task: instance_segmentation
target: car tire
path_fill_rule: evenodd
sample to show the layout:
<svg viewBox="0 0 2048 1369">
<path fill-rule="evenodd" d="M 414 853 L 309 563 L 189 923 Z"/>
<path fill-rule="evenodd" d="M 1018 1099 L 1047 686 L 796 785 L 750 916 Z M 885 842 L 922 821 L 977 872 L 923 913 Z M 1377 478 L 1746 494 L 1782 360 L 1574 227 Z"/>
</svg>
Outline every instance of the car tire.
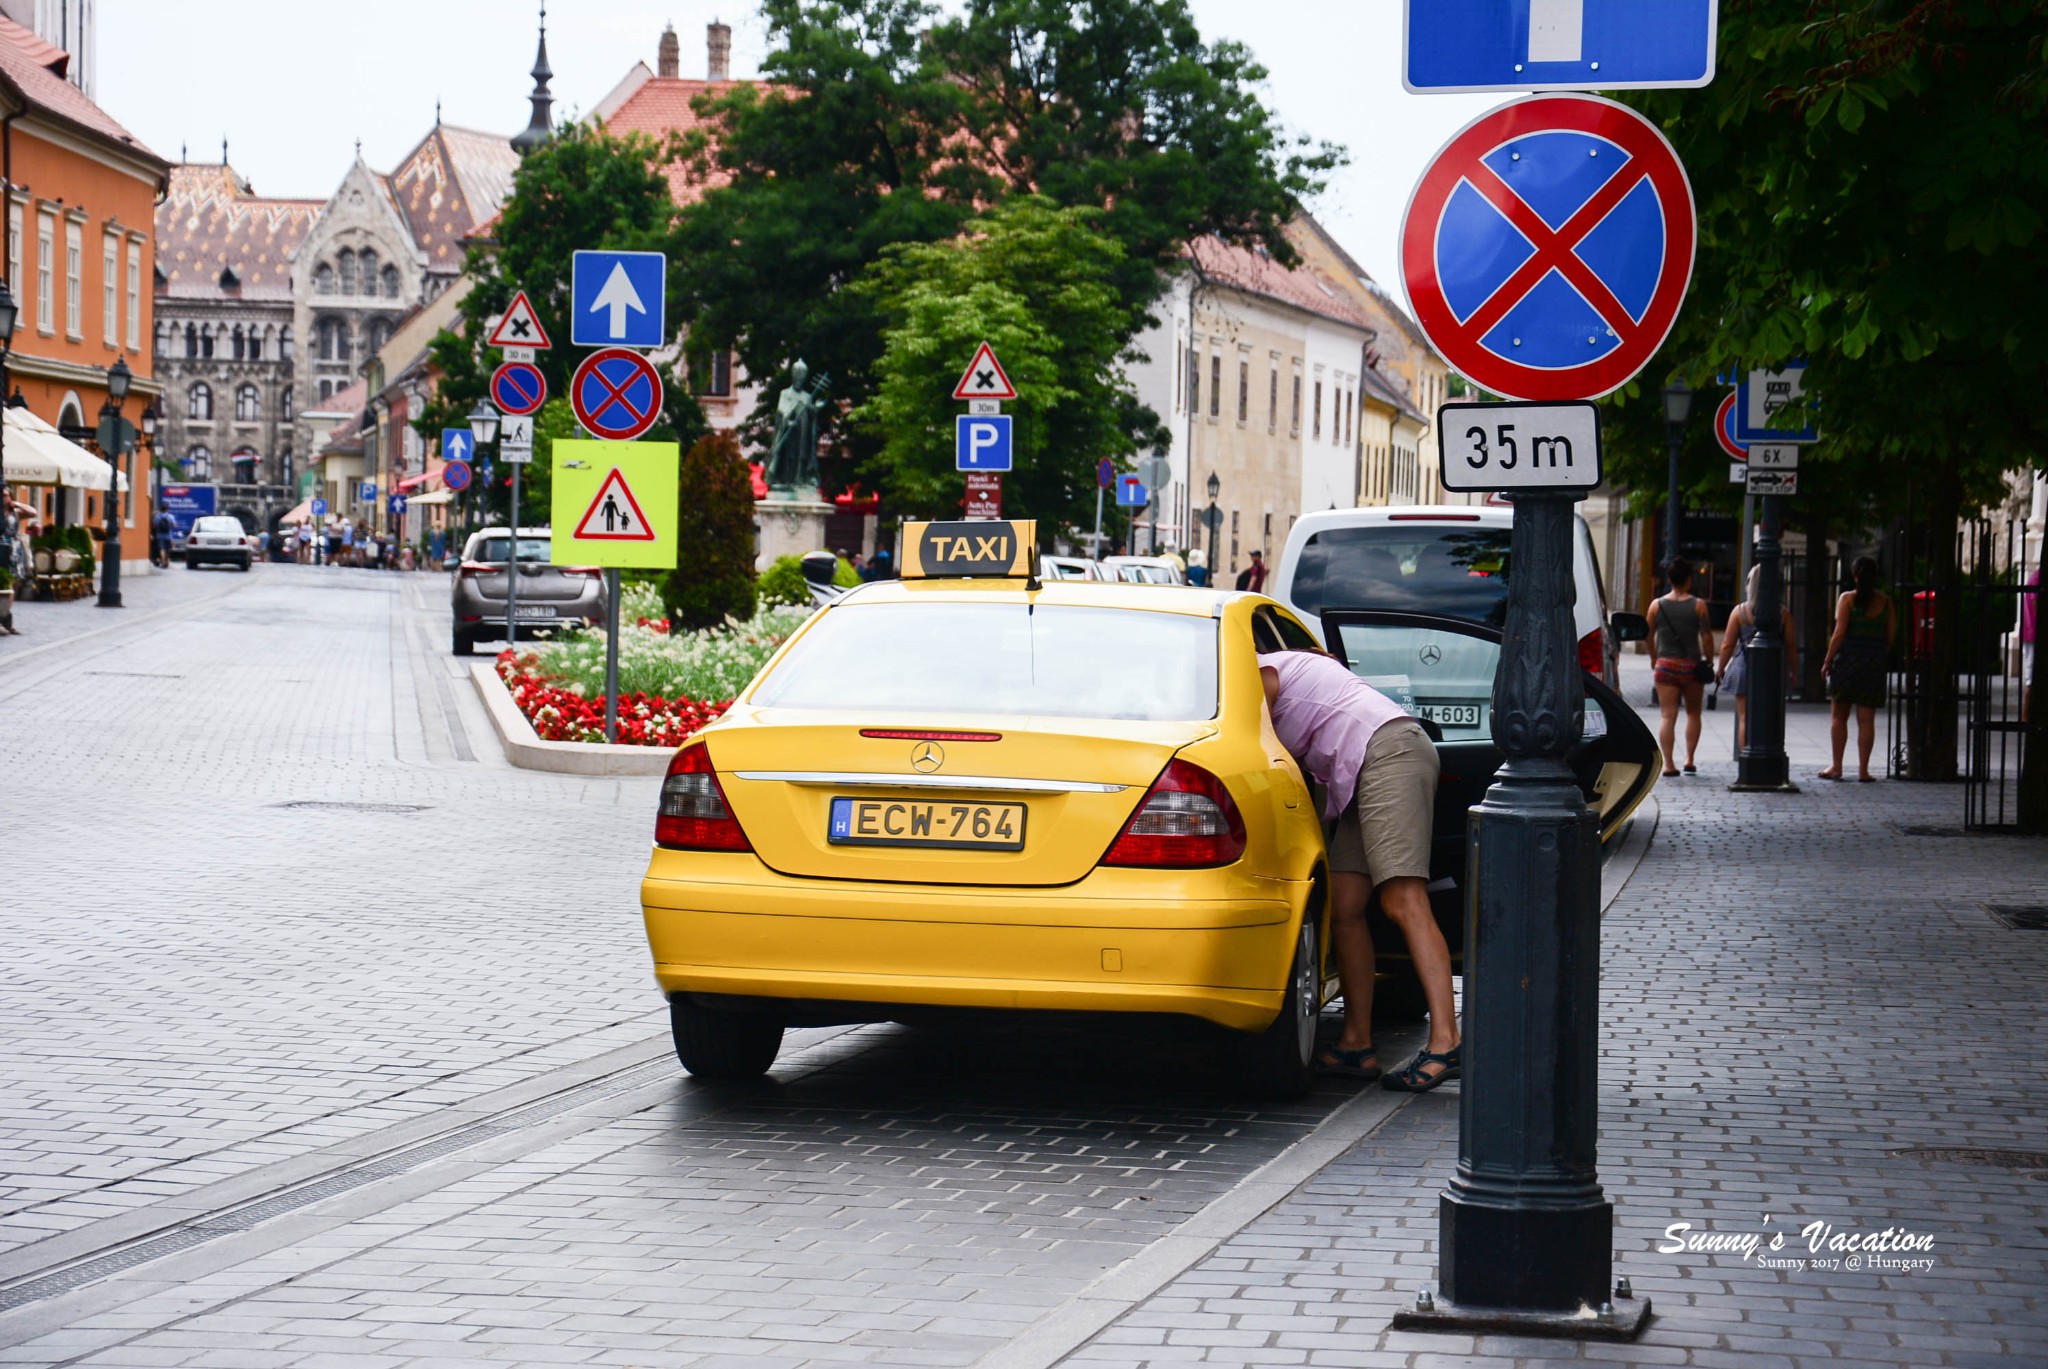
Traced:
<svg viewBox="0 0 2048 1369">
<path fill-rule="evenodd" d="M 194 570 L 198 568 L 199 562 L 188 553 L 185 559 L 185 567 L 189 570 Z"/>
<path fill-rule="evenodd" d="M 1285 1000 L 1273 1023 L 1259 1035 L 1239 1037 L 1238 1077 L 1243 1091 L 1255 1098 L 1280 1100 L 1297 1098 L 1307 1093 L 1312 1083 L 1316 1032 L 1320 1009 L 1320 984 L 1316 923 L 1312 913 L 1303 918 L 1287 980 Z"/>
<path fill-rule="evenodd" d="M 244 559 L 239 565 L 238 569 L 244 573 L 250 572 L 252 568 L 252 561 L 248 559 Z"/>
<path fill-rule="evenodd" d="M 686 995 L 677 995 L 670 1000 L 672 1036 L 679 1063 L 693 1076 L 713 1080 L 742 1081 L 760 1078 L 772 1065 L 780 1049 L 785 1027 L 779 1019 L 758 1012 L 711 1009 L 689 1001 Z"/>
<path fill-rule="evenodd" d="M 465 657 L 474 655 L 476 643 L 474 638 L 459 629 L 453 629 L 451 633 L 451 649 L 453 655 Z"/>
</svg>

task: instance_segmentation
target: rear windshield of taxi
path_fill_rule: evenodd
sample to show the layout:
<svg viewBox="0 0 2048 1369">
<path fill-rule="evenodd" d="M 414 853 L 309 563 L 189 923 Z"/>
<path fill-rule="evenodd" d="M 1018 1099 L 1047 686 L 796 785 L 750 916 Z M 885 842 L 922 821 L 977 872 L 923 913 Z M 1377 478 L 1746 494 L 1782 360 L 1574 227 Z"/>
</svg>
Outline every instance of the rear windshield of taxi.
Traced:
<svg viewBox="0 0 2048 1369">
<path fill-rule="evenodd" d="M 1324 530 L 1311 537 L 1301 551 L 1289 598 L 1302 613 L 1318 616 L 1327 609 L 1353 608 L 1437 614 L 1504 628 L 1510 566 L 1510 528 L 1421 522 Z"/>
<path fill-rule="evenodd" d="M 908 713 L 976 713 L 1148 721 L 1192 721 L 1213 718 L 1217 710 L 1217 621 L 1180 614 L 1023 603 L 846 604 L 823 613 L 749 698 L 756 706 Z"/>
</svg>

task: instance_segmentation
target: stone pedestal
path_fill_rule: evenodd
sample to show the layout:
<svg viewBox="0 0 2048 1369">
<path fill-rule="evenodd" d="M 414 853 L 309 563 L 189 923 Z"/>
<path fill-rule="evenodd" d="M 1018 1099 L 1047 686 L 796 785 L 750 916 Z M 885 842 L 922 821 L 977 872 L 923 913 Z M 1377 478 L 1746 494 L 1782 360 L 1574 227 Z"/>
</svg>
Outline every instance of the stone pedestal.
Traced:
<svg viewBox="0 0 2048 1369">
<path fill-rule="evenodd" d="M 834 511 L 833 505 L 814 498 L 789 498 L 772 492 L 768 498 L 756 501 L 757 549 L 757 570 L 764 570 L 785 554 L 799 556 L 825 547 L 827 520 Z"/>
</svg>

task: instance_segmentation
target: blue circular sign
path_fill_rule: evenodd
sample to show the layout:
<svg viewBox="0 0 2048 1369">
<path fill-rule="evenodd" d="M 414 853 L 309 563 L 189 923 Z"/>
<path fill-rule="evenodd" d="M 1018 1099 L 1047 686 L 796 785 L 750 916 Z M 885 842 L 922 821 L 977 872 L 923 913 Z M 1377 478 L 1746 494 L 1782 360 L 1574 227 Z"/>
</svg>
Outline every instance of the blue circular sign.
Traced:
<svg viewBox="0 0 2048 1369">
<path fill-rule="evenodd" d="M 444 486 L 451 491 L 460 492 L 466 489 L 472 481 L 472 469 L 467 463 L 451 463 L 444 466 L 441 471 L 441 478 Z"/>
<path fill-rule="evenodd" d="M 546 384 L 544 376 L 536 366 L 523 362 L 507 362 L 498 367 L 493 375 L 490 386 L 492 402 L 505 414 L 526 415 L 537 411 L 546 400 Z"/>
<path fill-rule="evenodd" d="M 593 353 L 577 370 L 570 386 L 572 407 L 585 429 L 599 439 L 631 441 L 647 431 L 661 416 L 663 387 L 654 365 L 638 353 L 621 348 L 609 348 Z"/>
</svg>

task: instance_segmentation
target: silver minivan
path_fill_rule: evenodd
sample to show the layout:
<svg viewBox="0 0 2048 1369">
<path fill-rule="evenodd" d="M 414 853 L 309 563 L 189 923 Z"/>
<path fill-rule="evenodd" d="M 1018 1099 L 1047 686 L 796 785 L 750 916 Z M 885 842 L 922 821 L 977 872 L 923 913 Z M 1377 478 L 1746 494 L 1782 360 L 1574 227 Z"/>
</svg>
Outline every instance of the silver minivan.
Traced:
<svg viewBox="0 0 2048 1369">
<path fill-rule="evenodd" d="M 505 641 L 603 622 L 606 611 L 605 585 L 601 568 L 553 566 L 549 528 L 521 528 L 515 547 L 508 527 L 483 528 L 469 536 L 454 574 L 451 595 L 451 642 L 455 655 L 471 655 L 480 640 Z M 512 575 L 519 576 L 516 608 L 511 602 Z M 508 624 L 508 610 L 516 611 L 516 622 Z"/>
</svg>

